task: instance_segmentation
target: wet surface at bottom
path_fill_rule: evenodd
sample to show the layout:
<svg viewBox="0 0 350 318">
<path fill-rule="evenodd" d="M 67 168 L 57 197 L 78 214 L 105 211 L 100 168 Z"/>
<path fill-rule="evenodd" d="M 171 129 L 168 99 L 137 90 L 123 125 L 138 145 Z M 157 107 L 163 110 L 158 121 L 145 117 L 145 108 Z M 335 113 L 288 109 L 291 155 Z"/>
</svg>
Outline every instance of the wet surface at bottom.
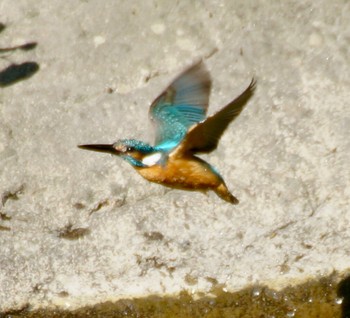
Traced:
<svg viewBox="0 0 350 318">
<path fill-rule="evenodd" d="M 114 317 L 132 317 L 145 318 L 178 317 L 187 318 L 204 317 L 213 318 L 238 317 L 271 318 L 288 317 L 311 318 L 316 317 L 323 318 L 345 318 L 350 317 L 350 276 L 341 280 L 338 275 L 334 274 L 328 277 L 324 277 L 318 280 L 309 281 L 303 284 L 276 291 L 263 286 L 256 286 L 233 293 L 223 291 L 223 286 L 218 285 L 212 291 L 213 297 L 204 296 L 194 297 L 185 292 L 181 293 L 178 297 L 165 297 L 151 296 L 143 298 L 120 300 L 114 303 L 108 302 L 89 307 L 81 308 L 73 311 L 53 310 L 43 310 L 31 311 L 29 306 L 19 310 L 0 314 L 1 318 L 29 317 L 36 318 L 52 318 Z"/>
</svg>

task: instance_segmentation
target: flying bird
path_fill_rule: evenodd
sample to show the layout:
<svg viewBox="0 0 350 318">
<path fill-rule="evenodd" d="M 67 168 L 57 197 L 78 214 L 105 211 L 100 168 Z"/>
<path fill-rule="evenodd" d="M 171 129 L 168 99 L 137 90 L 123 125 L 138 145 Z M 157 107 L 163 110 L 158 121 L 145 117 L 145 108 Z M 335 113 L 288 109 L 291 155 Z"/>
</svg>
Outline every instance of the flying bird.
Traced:
<svg viewBox="0 0 350 318">
<path fill-rule="evenodd" d="M 185 190 L 195 190 L 205 192 L 212 190 L 222 199 L 235 205 L 240 201 L 230 193 L 222 177 L 214 167 L 195 155 L 202 153 L 209 153 L 216 149 L 220 138 L 230 123 L 239 115 L 254 92 L 256 82 L 254 78 L 244 92 L 212 116 L 206 117 L 211 85 L 210 76 L 202 61 L 186 70 L 172 82 L 158 98 L 151 104 L 149 112 L 150 117 L 155 126 L 156 134 L 154 146 L 144 142 L 133 139 L 122 139 L 110 144 L 86 144 L 77 146 L 82 149 L 113 154 L 127 161 L 141 176 L 149 181 L 173 188 Z"/>
</svg>

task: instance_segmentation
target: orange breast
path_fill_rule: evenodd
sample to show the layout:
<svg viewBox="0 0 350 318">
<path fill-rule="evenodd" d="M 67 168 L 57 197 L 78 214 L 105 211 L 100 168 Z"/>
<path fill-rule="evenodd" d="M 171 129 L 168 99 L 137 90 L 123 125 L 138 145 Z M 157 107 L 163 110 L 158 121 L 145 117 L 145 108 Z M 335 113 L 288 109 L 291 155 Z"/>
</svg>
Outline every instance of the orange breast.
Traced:
<svg viewBox="0 0 350 318">
<path fill-rule="evenodd" d="M 139 174 L 149 181 L 164 184 L 164 185 L 182 189 L 206 189 L 215 188 L 223 182 L 220 176 L 219 176 L 213 172 L 208 164 L 202 160 L 196 157 L 184 158 L 175 158 L 169 157 L 169 158 L 165 166 L 157 165 L 145 168 L 138 168 L 137 170 Z"/>
</svg>

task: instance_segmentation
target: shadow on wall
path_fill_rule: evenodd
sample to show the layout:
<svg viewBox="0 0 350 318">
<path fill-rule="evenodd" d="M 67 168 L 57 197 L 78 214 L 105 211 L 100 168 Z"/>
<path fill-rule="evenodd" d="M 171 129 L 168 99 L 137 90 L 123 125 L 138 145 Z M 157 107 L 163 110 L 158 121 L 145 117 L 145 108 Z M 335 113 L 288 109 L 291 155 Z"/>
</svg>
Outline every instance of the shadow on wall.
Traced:
<svg viewBox="0 0 350 318">
<path fill-rule="evenodd" d="M 338 288 L 338 296 L 343 298 L 342 305 L 342 314 L 341 318 L 350 318 L 350 276 L 348 276 L 339 283 Z"/>
<path fill-rule="evenodd" d="M 16 83 L 22 80 L 27 79 L 36 73 L 39 69 L 39 64 L 31 61 L 27 61 L 20 64 L 11 63 L 9 66 L 2 70 L 0 70 L 0 87 L 5 87 Z M 0 54 L 12 52 L 17 50 L 28 51 L 33 49 L 37 46 L 37 42 L 30 42 L 25 44 L 12 47 L 0 48 Z M 6 27 L 4 24 L 0 23 L 0 32 L 4 31 Z"/>
</svg>

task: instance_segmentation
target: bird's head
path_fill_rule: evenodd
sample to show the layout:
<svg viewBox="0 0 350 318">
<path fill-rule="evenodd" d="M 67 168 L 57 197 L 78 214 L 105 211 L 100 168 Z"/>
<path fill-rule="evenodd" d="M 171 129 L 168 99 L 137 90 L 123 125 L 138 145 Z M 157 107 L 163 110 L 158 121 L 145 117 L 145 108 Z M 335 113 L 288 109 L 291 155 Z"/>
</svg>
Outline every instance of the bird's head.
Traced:
<svg viewBox="0 0 350 318">
<path fill-rule="evenodd" d="M 79 145 L 78 147 L 82 149 L 94 151 L 98 152 L 109 153 L 120 157 L 128 162 L 135 167 L 144 167 L 142 160 L 145 156 L 153 152 L 154 148 L 148 144 L 137 140 L 131 139 L 122 139 L 112 144 L 93 144 Z"/>
</svg>

